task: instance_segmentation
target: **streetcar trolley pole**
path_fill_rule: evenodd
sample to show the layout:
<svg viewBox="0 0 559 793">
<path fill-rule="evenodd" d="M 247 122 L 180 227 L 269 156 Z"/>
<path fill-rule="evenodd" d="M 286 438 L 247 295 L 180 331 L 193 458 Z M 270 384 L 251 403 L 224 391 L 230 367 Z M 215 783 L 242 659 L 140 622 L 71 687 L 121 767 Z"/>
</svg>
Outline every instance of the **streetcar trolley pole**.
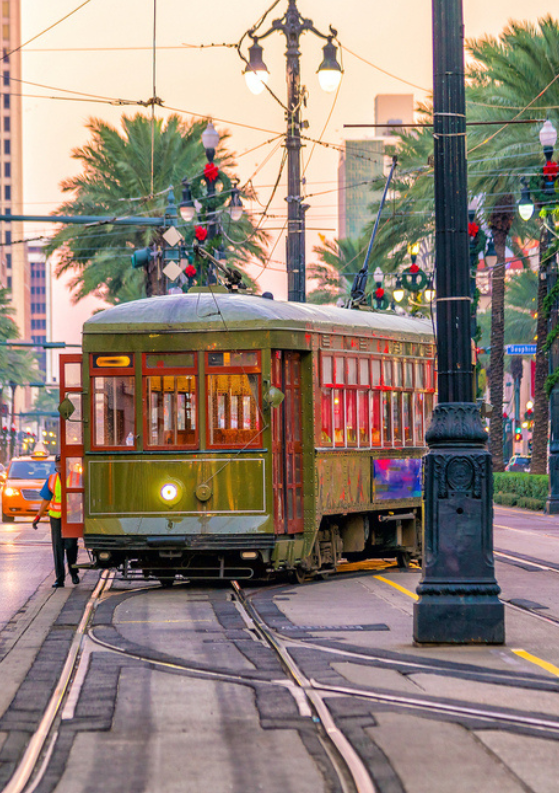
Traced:
<svg viewBox="0 0 559 793">
<path fill-rule="evenodd" d="M 499 588 L 495 579 L 492 546 L 492 463 L 478 407 L 474 401 L 471 351 L 470 282 L 465 144 L 466 135 L 462 0 L 433 0 L 434 84 L 434 149 L 436 284 L 439 404 L 435 407 L 432 422 L 426 434 L 429 451 L 424 460 L 424 522 L 423 575 L 417 590 L 420 599 L 414 604 L 414 640 L 418 643 L 504 643 L 504 606 L 498 599 Z"/>
</svg>

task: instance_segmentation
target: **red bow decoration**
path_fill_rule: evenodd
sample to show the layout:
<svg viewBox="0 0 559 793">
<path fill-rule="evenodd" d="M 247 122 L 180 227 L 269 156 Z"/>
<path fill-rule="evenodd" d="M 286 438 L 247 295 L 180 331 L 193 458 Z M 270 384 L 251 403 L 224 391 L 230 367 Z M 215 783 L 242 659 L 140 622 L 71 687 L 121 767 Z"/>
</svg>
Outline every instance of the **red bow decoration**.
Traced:
<svg viewBox="0 0 559 793">
<path fill-rule="evenodd" d="M 477 235 L 479 231 L 479 227 L 475 222 L 471 222 L 469 223 L 468 224 L 468 233 L 470 237 L 475 238 Z"/>
<path fill-rule="evenodd" d="M 414 274 L 418 272 L 419 272 L 419 266 L 415 262 L 410 265 L 409 270 L 410 273 Z"/>
<path fill-rule="evenodd" d="M 553 180 L 556 178 L 559 172 L 559 165 L 554 161 L 548 160 L 543 168 L 543 173 L 548 179 Z"/>
<path fill-rule="evenodd" d="M 379 299 L 379 300 L 383 297 L 385 293 L 383 288 L 382 287 L 378 287 L 380 288 L 377 288 L 374 294 L 375 298 Z"/>
<path fill-rule="evenodd" d="M 189 278 L 193 278 L 196 274 L 196 268 L 191 264 L 189 264 L 185 269 L 185 273 Z"/>
<path fill-rule="evenodd" d="M 204 176 L 208 182 L 214 182 L 217 178 L 219 172 L 217 166 L 212 162 L 208 162 L 204 168 Z"/>
<path fill-rule="evenodd" d="M 197 226 L 195 229 L 195 236 L 198 241 L 202 242 L 207 239 L 208 233 L 207 229 L 201 226 Z"/>
</svg>

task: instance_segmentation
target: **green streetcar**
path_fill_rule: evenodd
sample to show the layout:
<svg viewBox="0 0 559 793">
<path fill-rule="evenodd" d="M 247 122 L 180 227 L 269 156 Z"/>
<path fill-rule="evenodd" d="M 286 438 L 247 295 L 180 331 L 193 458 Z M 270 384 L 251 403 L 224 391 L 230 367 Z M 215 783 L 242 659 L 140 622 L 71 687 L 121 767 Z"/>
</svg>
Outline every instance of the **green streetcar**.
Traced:
<svg viewBox="0 0 559 793">
<path fill-rule="evenodd" d="M 421 530 L 421 460 L 425 451 L 424 435 L 435 400 L 434 339 L 428 321 L 376 312 L 277 301 L 208 287 L 119 305 L 94 315 L 83 327 L 83 356 L 61 356 L 62 438 L 65 535 L 82 536 L 96 568 L 116 568 L 126 577 L 154 577 L 168 585 L 178 576 L 190 579 L 260 579 L 285 570 L 297 578 L 333 573 L 341 560 L 397 555 L 402 564 L 419 551 Z"/>
</svg>

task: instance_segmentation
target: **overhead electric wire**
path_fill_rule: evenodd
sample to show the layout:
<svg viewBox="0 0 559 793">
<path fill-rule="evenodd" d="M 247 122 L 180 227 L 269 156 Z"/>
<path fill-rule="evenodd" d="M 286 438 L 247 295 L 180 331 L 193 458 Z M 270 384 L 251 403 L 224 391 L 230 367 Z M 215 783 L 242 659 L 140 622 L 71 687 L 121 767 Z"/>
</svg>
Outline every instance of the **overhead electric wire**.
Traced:
<svg viewBox="0 0 559 793">
<path fill-rule="evenodd" d="M 51 25 L 22 44 L 5 54 L 0 60 L 7 60 L 13 54 L 21 50 L 33 41 L 34 41 L 64 21 L 74 14 L 90 2 L 92 0 L 85 0 L 83 3 Z"/>
</svg>

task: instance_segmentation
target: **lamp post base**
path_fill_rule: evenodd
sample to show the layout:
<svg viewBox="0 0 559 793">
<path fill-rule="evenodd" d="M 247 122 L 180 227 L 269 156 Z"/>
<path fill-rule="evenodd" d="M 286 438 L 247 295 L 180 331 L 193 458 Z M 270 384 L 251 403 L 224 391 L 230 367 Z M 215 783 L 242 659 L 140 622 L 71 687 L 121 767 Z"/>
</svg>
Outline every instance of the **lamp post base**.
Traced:
<svg viewBox="0 0 559 793">
<path fill-rule="evenodd" d="M 497 597 L 500 590 L 495 579 L 492 540 L 492 459 L 486 448 L 487 436 L 482 426 L 478 408 L 474 403 L 440 403 L 435 408 L 426 439 L 430 450 L 424 459 L 424 549 L 423 576 L 417 590 L 419 598 L 414 607 L 414 640 L 418 643 L 476 643 L 499 644 L 504 642 L 504 607 Z"/>
<path fill-rule="evenodd" d="M 424 594 L 414 606 L 414 642 L 419 643 L 441 643 L 464 644 L 469 643 L 504 644 L 504 604 L 499 601 L 497 595 L 468 595 L 451 593 L 446 595 Z"/>
</svg>

